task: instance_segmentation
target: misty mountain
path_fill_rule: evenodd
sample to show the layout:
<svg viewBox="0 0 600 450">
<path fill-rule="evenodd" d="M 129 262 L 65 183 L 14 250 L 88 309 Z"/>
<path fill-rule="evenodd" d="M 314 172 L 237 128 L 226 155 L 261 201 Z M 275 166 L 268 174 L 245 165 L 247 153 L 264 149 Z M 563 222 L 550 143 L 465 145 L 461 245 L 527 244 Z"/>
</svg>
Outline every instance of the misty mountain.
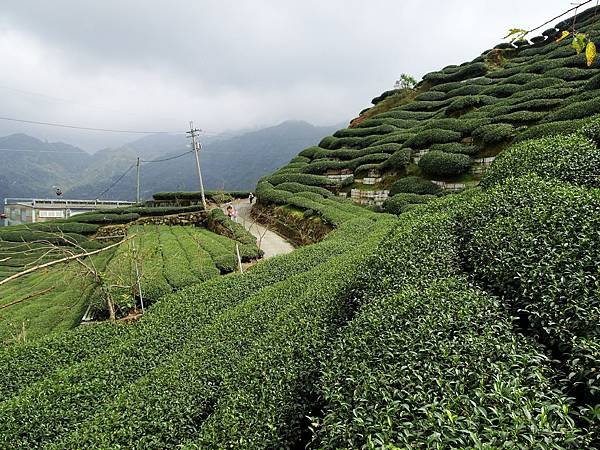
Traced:
<svg viewBox="0 0 600 450">
<path fill-rule="evenodd" d="M 79 183 L 81 171 L 90 165 L 92 157 L 82 149 L 60 142 L 45 142 L 24 134 L 15 134 L 0 138 L 0 198 L 11 197 L 48 197 L 54 195 L 53 186 L 60 186 L 64 189 L 73 187 Z"/>
<path fill-rule="evenodd" d="M 142 159 L 141 170 L 141 189 L 143 198 L 148 199 L 155 191 L 199 190 L 194 154 L 190 153 L 178 158 L 160 162 L 153 161 L 171 158 L 191 150 L 189 140 L 183 135 L 160 134 L 147 136 L 120 147 L 101 150 L 91 155 L 81 149 L 62 143 L 46 143 L 22 133 L 0 138 L 0 159 L 3 169 L 0 173 L 0 197 L 49 197 L 54 195 L 53 186 L 60 186 L 67 198 L 93 198 L 134 200 L 136 176 L 135 161 L 138 156 Z M 205 189 L 253 190 L 259 178 L 286 164 L 300 149 L 317 143 L 320 139 L 336 130 L 340 126 L 320 127 L 301 121 L 287 121 L 275 126 L 253 131 L 208 137 L 201 136 L 202 149 L 200 155 Z M 10 148 L 21 151 L 2 151 L 2 148 Z"/>
</svg>

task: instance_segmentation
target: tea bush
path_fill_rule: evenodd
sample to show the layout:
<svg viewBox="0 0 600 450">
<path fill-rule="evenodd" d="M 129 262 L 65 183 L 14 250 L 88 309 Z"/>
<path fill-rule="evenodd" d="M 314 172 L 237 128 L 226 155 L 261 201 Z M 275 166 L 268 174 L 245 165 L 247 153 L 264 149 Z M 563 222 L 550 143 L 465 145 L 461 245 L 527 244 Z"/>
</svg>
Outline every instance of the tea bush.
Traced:
<svg viewBox="0 0 600 450">
<path fill-rule="evenodd" d="M 428 180 L 414 176 L 408 176 L 410 177 L 401 178 L 392 185 L 390 189 L 389 195 L 393 196 L 399 193 L 410 193 L 422 195 L 425 194 L 434 195 L 440 192 L 442 188 Z"/>
<path fill-rule="evenodd" d="M 499 155 L 488 170 L 482 182 L 482 186 L 490 186 L 511 177 L 516 177 L 534 174 L 544 178 L 553 178 L 573 184 L 592 187 L 600 187 L 600 179 L 595 172 L 600 165 L 600 152 L 590 140 L 580 135 L 557 136 L 526 141 L 512 146 Z"/>
<path fill-rule="evenodd" d="M 412 193 L 399 193 L 389 197 L 384 201 L 383 205 L 383 209 L 388 213 L 398 215 L 405 211 L 405 207 L 412 204 L 418 204 L 425 203 L 435 197 L 431 195 L 423 195 Z"/>
<path fill-rule="evenodd" d="M 428 175 L 436 177 L 455 177 L 466 173 L 471 165 L 472 161 L 467 155 L 447 153 L 433 150 L 423 155 L 419 161 L 419 167 Z"/>
</svg>

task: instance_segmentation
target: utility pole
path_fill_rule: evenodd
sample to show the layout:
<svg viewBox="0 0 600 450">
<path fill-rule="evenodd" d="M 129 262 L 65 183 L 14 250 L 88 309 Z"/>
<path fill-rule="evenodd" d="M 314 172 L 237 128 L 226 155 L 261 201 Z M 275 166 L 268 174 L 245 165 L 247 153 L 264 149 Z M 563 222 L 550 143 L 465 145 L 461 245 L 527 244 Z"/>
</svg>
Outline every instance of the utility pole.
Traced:
<svg viewBox="0 0 600 450">
<path fill-rule="evenodd" d="M 136 183 L 137 187 L 136 192 L 136 203 L 140 204 L 140 159 L 141 158 L 137 157 L 136 167 L 137 167 Z"/>
<path fill-rule="evenodd" d="M 195 129 L 193 125 L 193 121 L 190 121 L 190 131 L 185 133 L 191 138 L 192 143 L 192 147 L 195 154 L 197 170 L 198 174 L 201 194 L 202 202 L 205 209 L 207 209 L 207 205 L 205 197 L 204 189 L 199 157 L 200 143 L 195 140 L 201 130 Z"/>
</svg>

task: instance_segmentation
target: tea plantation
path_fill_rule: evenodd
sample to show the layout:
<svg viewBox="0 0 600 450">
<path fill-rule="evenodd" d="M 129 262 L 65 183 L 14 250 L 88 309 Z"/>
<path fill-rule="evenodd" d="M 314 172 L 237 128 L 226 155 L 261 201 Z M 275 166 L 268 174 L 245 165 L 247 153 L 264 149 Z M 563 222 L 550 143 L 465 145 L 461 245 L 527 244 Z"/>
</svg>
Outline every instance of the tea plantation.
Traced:
<svg viewBox="0 0 600 450">
<path fill-rule="evenodd" d="M 584 56 L 554 39 L 572 22 L 564 21 L 529 43 L 504 44 L 472 62 L 426 75 L 414 93 L 394 92 L 384 94 L 348 128 L 301 152 L 289 165 L 259 182 L 256 192 L 262 208 L 284 208 L 327 223 L 334 229 L 320 242 L 262 262 L 245 273 L 233 273 L 225 256 L 232 243 L 198 229 L 145 225 L 128 229 L 144 267 L 141 283 L 155 301 L 139 321 L 128 325 L 105 323 L 75 329 L 0 349 L 0 448 L 273 449 L 413 449 L 600 449 L 600 165 L 600 122 L 597 115 L 598 62 L 587 68 Z M 357 174 L 375 169 L 391 175 L 389 215 L 356 205 L 336 195 L 352 187 Z M 227 236 L 245 244 L 241 232 L 216 209 L 208 222 L 228 230 Z M 579 27 L 596 39 L 599 25 L 592 9 L 579 14 Z M 481 185 L 449 196 L 441 182 L 476 181 Z M 467 175 L 475 159 L 498 155 L 487 172 Z M 129 274 L 131 269 L 119 260 L 120 248 L 108 263 L 114 274 Z M 193 194 L 164 193 L 164 198 L 194 198 Z"/>
<path fill-rule="evenodd" d="M 0 253 L 3 257 L 1 269 L 5 278 L 32 267 L 76 254 L 102 249 L 109 246 L 110 242 L 93 239 L 102 226 L 125 226 L 124 242 L 117 247 L 81 260 L 40 269 L 0 286 L 0 345 L 36 339 L 50 333 L 68 330 L 78 325 L 84 316 L 102 318 L 108 314 L 106 300 L 110 297 L 117 316 L 124 316 L 144 302 L 147 307 L 163 296 L 186 286 L 237 270 L 236 243 L 242 260 L 246 262 L 261 257 L 255 239 L 241 225 L 225 222 L 223 213 L 217 209 L 209 215 L 215 221 L 224 221 L 232 238 L 214 233 L 203 227 L 155 225 L 136 225 L 134 221 L 142 216 L 153 217 L 202 211 L 200 206 L 184 207 L 130 207 L 84 214 L 74 217 L 78 221 L 42 223 L 9 227 L 0 230 Z"/>
</svg>

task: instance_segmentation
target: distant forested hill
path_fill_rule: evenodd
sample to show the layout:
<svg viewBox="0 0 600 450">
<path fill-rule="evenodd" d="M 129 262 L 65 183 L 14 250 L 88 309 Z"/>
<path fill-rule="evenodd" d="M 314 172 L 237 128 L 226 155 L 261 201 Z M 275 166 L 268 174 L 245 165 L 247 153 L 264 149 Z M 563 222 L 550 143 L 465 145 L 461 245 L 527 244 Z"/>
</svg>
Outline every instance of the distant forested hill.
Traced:
<svg viewBox="0 0 600 450">
<path fill-rule="evenodd" d="M 47 197 L 55 195 L 53 186 L 60 186 L 68 198 L 95 198 L 119 179 L 127 169 L 134 164 L 137 156 L 146 161 L 168 158 L 191 150 L 184 135 L 156 135 L 148 136 L 121 147 L 101 150 L 91 156 L 81 149 L 62 143 L 48 143 L 24 134 L 14 134 L 0 139 L 0 199 L 7 197 Z M 332 133 L 338 127 L 317 127 L 303 121 L 287 121 L 276 126 L 228 137 L 200 138 L 203 143 L 201 159 L 206 189 L 253 189 L 261 176 L 271 173 L 290 159 L 300 147 L 316 144 L 322 137 Z M 142 197 L 150 197 L 153 192 L 164 190 L 195 190 L 198 185 L 194 157 L 191 153 L 183 157 L 160 163 L 142 163 Z M 131 169 L 124 178 L 111 188 L 102 198 L 135 199 L 135 169 Z"/>
</svg>

